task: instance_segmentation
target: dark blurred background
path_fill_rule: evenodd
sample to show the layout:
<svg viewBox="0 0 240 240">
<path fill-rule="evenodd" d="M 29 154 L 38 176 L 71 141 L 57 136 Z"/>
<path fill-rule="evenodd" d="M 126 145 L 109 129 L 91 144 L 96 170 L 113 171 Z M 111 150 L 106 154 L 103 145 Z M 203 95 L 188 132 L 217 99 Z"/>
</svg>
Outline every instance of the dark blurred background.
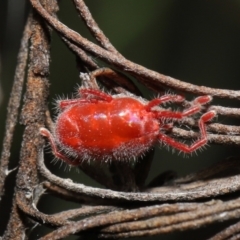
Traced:
<svg viewBox="0 0 240 240">
<path fill-rule="evenodd" d="M 239 90 L 240 84 L 240 0 L 225 1 L 221 0 L 214 0 L 210 1 L 204 0 L 161 0 L 101 1 L 90 0 L 86 2 L 98 24 L 116 48 L 127 58 L 146 67 L 181 80 L 195 84 L 218 88 Z M 27 14 L 30 8 L 28 2 L 21 0 L 0 0 L 0 47 L 1 67 L 0 84 L 1 88 L 0 95 L 0 147 L 2 144 L 7 104 L 12 84 L 21 35 Z M 211 165 L 230 156 L 235 156 L 239 154 L 239 148 L 232 146 L 224 146 L 211 145 L 204 151 L 187 158 L 180 154 L 173 154 L 165 149 L 157 149 L 148 181 L 153 177 L 166 170 L 175 170 L 180 176 Z M 71 94 L 79 82 L 74 55 L 71 54 L 55 33 L 53 33 L 52 48 L 51 77 L 50 75 L 51 86 L 50 107 L 53 108 L 52 101 L 57 96 L 66 96 Z M 63 0 L 60 3 L 59 19 L 67 25 L 74 29 L 84 36 L 92 39 L 75 10 L 71 1 Z M 218 225 L 199 230 L 162 236 L 161 239 L 205 239 L 224 225 Z M 70 177 L 77 181 L 90 185 L 96 185 L 93 181 L 73 169 L 69 172 L 59 164 L 52 167 L 64 176 Z M 11 167 L 15 166 L 18 158 L 21 139 L 22 127 L 18 126 L 11 158 Z M 41 206 L 44 211 L 52 213 L 62 209 L 62 204 L 68 204 L 61 201 L 54 209 L 49 200 L 49 204 Z M 230 107 L 239 107 L 239 101 L 225 101 L 215 99 L 213 105 L 219 104 Z M 219 118 L 220 123 L 239 124 L 236 119 Z M 11 187 L 15 178 L 9 178 L 8 183 L 7 195 L 11 196 Z M 7 211 L 5 216 L 1 216 L 1 220 L 5 219 L 10 209 L 10 201 L 6 201 L 7 197 L 4 201 Z M 141 88 L 147 98 L 152 98 L 154 95 Z M 4 227 L 7 222 L 3 222 L 0 226 Z M 159 239 L 160 237 L 147 238 L 150 239 Z M 36 232 L 33 239 L 38 237 Z M 68 239 L 77 239 L 75 236 Z"/>
</svg>

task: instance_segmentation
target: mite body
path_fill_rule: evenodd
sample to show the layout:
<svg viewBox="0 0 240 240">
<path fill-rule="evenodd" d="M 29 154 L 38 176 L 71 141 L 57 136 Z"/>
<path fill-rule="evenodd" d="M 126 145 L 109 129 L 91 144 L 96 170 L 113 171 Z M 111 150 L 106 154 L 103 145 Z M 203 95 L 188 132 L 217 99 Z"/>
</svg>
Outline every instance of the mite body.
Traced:
<svg viewBox="0 0 240 240">
<path fill-rule="evenodd" d="M 174 102 L 178 103 L 184 100 L 183 96 L 166 94 L 149 102 L 139 97 L 132 95 L 110 95 L 98 90 L 85 88 L 79 89 L 79 98 L 59 101 L 58 105 L 60 112 L 56 120 L 54 131 L 51 133 L 45 128 L 40 128 L 40 133 L 44 136 L 48 138 L 54 155 L 71 165 L 78 165 L 85 160 L 96 160 L 103 161 L 135 159 L 142 155 L 159 141 L 171 146 L 186 153 L 190 153 L 201 147 L 207 143 L 207 138 L 205 126 L 205 122 L 210 121 L 216 114 L 213 110 L 202 115 L 198 121 L 201 135 L 199 139 L 189 146 L 175 140 L 166 135 L 164 131 L 169 130 L 170 125 L 165 123 L 172 120 L 180 120 L 188 116 L 198 113 L 201 109 L 202 105 L 211 101 L 211 96 L 201 96 L 192 101 L 191 106 L 182 112 L 167 110 L 158 107 L 158 105 L 169 102 Z"/>
</svg>

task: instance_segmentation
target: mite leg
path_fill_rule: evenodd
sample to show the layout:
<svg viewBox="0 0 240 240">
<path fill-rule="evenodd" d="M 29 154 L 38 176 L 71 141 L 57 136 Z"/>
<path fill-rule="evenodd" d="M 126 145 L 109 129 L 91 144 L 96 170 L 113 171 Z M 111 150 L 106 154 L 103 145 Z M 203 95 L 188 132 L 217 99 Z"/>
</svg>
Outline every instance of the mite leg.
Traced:
<svg viewBox="0 0 240 240">
<path fill-rule="evenodd" d="M 77 166 L 81 164 L 81 161 L 79 159 L 73 160 L 70 159 L 61 153 L 58 149 L 56 144 L 55 143 L 53 136 L 50 132 L 50 131 L 45 128 L 40 128 L 40 134 L 45 137 L 47 138 L 50 143 L 54 156 L 64 161 L 68 164 L 70 165 Z"/>
<path fill-rule="evenodd" d="M 112 100 L 112 96 L 102 91 L 94 89 L 79 89 L 79 92 L 82 98 L 85 99 L 90 95 L 93 95 L 91 96 L 96 97 L 92 99 L 107 101 L 107 102 L 111 102 Z"/>
<path fill-rule="evenodd" d="M 93 89 L 80 89 L 79 92 L 81 96 L 80 98 L 74 99 L 60 100 L 58 104 L 59 109 L 62 111 L 67 107 L 73 105 L 77 104 L 96 103 L 100 101 L 100 100 L 103 101 L 111 102 L 112 100 L 112 96 L 105 93 L 101 91 Z M 91 98 L 86 98 L 90 95 L 94 97 Z"/>
<path fill-rule="evenodd" d="M 171 146 L 186 153 L 190 153 L 196 150 L 201 147 L 207 143 L 207 135 L 206 131 L 205 122 L 207 122 L 211 120 L 215 117 L 216 113 L 215 111 L 210 111 L 202 115 L 199 121 L 199 125 L 201 137 L 191 145 L 189 146 L 180 142 L 176 141 L 175 139 L 171 138 L 164 134 L 160 133 L 159 134 L 158 138 L 162 141 Z"/>
<path fill-rule="evenodd" d="M 158 98 L 156 98 L 150 101 L 145 107 L 145 108 L 147 111 L 151 111 L 152 108 L 161 104 L 169 102 L 182 102 L 186 99 L 183 96 L 179 95 L 173 95 L 167 94 Z"/>
<path fill-rule="evenodd" d="M 89 99 L 81 99 L 77 98 L 79 99 L 74 99 L 60 100 L 58 103 L 58 108 L 62 111 L 66 108 L 72 105 L 79 104 L 84 104 L 93 102 L 89 100 L 91 99 L 87 100 Z"/>
<path fill-rule="evenodd" d="M 185 117 L 190 116 L 201 111 L 201 106 L 211 101 L 212 100 L 211 96 L 201 96 L 193 100 L 192 105 L 192 106 L 183 111 L 184 112 L 165 110 L 157 111 L 153 111 L 156 117 L 156 118 L 175 119 L 181 119 Z"/>
</svg>

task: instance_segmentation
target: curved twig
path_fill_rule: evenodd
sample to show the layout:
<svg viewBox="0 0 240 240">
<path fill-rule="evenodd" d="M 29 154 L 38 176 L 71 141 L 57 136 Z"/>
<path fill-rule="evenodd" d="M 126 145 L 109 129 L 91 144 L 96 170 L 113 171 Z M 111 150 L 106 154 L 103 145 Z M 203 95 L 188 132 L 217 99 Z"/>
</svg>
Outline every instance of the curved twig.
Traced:
<svg viewBox="0 0 240 240">
<path fill-rule="evenodd" d="M 199 228 L 203 226 L 206 226 L 213 223 L 220 222 L 230 219 L 235 219 L 240 217 L 240 211 L 239 209 L 235 209 L 233 210 L 224 212 L 224 215 L 222 212 L 204 217 L 203 218 L 186 221 L 175 224 L 171 226 L 165 226 L 160 228 L 158 227 L 153 229 L 149 229 L 136 231 L 126 232 L 115 234 L 101 234 L 100 233 L 99 238 L 108 238 L 112 239 L 113 237 L 116 238 L 125 238 L 136 237 L 151 236 L 161 234 L 171 233 L 177 231 L 184 231 L 186 230 Z"/>
<path fill-rule="evenodd" d="M 233 237 L 235 236 L 234 240 L 235 239 L 239 239 L 240 227 L 240 221 L 238 222 L 237 223 L 232 225 L 221 231 L 214 236 L 208 239 L 209 240 L 220 240 L 229 239 L 229 237 Z"/>
<path fill-rule="evenodd" d="M 212 134 L 208 134 L 208 141 L 211 143 L 221 144 L 232 145 L 240 145 L 240 136 L 228 135 Z M 188 131 L 180 128 L 174 127 L 171 132 L 174 137 L 177 137 L 189 139 L 197 138 L 200 135 L 197 133 L 192 131 Z"/>
<path fill-rule="evenodd" d="M 105 48 L 105 49 L 120 55 L 113 45 L 111 43 L 107 37 L 106 37 L 102 31 L 98 26 L 98 25 L 93 18 L 88 8 L 85 4 L 83 0 L 73 0 L 75 4 L 77 10 L 82 17 L 82 18 L 95 38 L 101 45 L 101 46 Z"/>
<path fill-rule="evenodd" d="M 42 150 L 39 154 L 39 159 L 38 163 L 41 174 L 47 179 L 58 186 L 62 187 L 71 191 L 91 197 L 108 199 L 112 199 L 124 201 L 144 201 L 142 202 L 151 201 L 188 201 L 197 199 L 214 197 L 234 192 L 240 190 L 240 175 L 233 176 L 226 179 L 216 179 L 207 181 L 203 181 L 196 185 L 192 186 L 187 184 L 180 187 L 179 186 L 173 187 L 174 186 L 169 187 L 150 189 L 146 192 L 131 193 L 125 192 L 119 192 L 106 189 L 103 189 L 85 186 L 84 184 L 78 184 L 74 183 L 68 179 L 63 179 L 52 174 L 45 166 L 43 160 L 43 155 Z"/>
<path fill-rule="evenodd" d="M 219 115 L 223 115 L 226 116 L 239 118 L 240 116 L 240 109 L 238 108 L 233 108 L 218 106 L 212 106 L 208 109 L 211 110 L 215 110 Z"/>
<path fill-rule="evenodd" d="M 149 207 L 145 207 L 134 210 L 128 210 L 118 211 L 106 214 L 102 214 L 98 216 L 92 217 L 82 220 L 76 222 L 70 225 L 61 227 L 40 239 L 42 240 L 61 239 L 67 236 L 81 231 L 90 229 L 95 227 L 99 227 L 107 225 L 139 219 L 157 216 L 158 215 L 170 214 L 176 212 L 187 212 L 196 209 L 196 204 L 186 203 L 178 203 L 180 204 L 168 205 L 170 204 L 158 205 Z"/>
<path fill-rule="evenodd" d="M 4 186 L 5 180 L 8 174 L 12 171 L 8 169 L 9 160 L 11 153 L 10 153 L 13 136 L 19 113 L 20 102 L 22 97 L 22 93 L 26 70 L 28 55 L 29 48 L 28 47 L 29 43 L 28 42 L 30 35 L 31 20 L 32 18 L 30 15 L 25 26 L 17 60 L 17 66 L 15 72 L 14 80 L 10 98 L 7 109 L 8 109 L 6 124 L 5 135 L 3 141 L 3 147 L 1 155 L 0 164 L 0 201 L 4 191 Z"/>
<path fill-rule="evenodd" d="M 240 91 L 211 88 L 203 86 L 199 86 L 181 81 L 168 76 L 166 76 L 151 70 L 149 70 L 140 65 L 134 63 L 128 60 L 121 56 L 117 55 L 102 48 L 91 42 L 76 32 L 72 30 L 50 15 L 41 5 L 38 0 L 30 0 L 31 4 L 44 19 L 57 31 L 62 34 L 65 38 L 70 40 L 76 44 L 81 46 L 85 50 L 95 55 L 111 64 L 118 67 L 128 73 L 134 76 L 138 77 L 139 80 L 143 79 L 154 82 L 154 84 L 163 85 L 170 88 L 181 90 L 181 91 L 204 95 L 206 94 L 221 98 L 240 99 Z M 151 84 L 150 82 L 147 84 Z"/>
<path fill-rule="evenodd" d="M 119 208 L 111 206 L 100 206 L 102 205 L 94 206 L 84 206 L 80 208 L 64 211 L 63 211 L 59 213 L 49 215 L 47 214 L 42 213 L 35 208 L 27 203 L 24 195 L 23 194 L 18 192 L 16 196 L 16 201 L 18 206 L 25 214 L 41 223 L 44 223 L 53 226 L 62 226 L 73 223 L 73 221 L 68 220 L 71 219 L 79 217 L 86 217 L 91 215 L 96 214 L 104 213 L 114 211 Z"/>
<path fill-rule="evenodd" d="M 196 204 L 196 209 L 185 212 L 179 212 L 175 214 L 170 217 L 163 214 L 154 218 L 134 221 L 117 224 L 105 228 L 100 232 L 107 233 L 124 233 L 128 232 L 141 231 L 153 229 L 153 230 L 162 229 L 169 227 L 173 229 L 179 224 L 186 223 L 190 221 L 194 221 L 205 218 L 210 218 L 215 219 L 211 216 L 222 214 L 220 213 L 225 212 L 231 214 L 232 218 L 237 218 L 240 214 L 240 209 L 239 211 L 240 203 L 236 200 L 226 202 L 220 202 L 222 201 L 215 202 L 215 201 L 202 204 Z M 214 221 L 209 219 L 209 222 L 205 224 L 211 223 Z M 235 215 L 233 214 L 235 209 L 237 211 Z"/>
</svg>

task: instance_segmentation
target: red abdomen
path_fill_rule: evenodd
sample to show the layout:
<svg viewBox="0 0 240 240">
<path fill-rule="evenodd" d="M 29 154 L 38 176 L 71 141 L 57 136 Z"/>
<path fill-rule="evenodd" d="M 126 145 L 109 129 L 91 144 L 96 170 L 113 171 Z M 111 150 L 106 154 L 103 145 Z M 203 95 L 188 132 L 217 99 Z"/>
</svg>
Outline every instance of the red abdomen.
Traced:
<svg viewBox="0 0 240 240">
<path fill-rule="evenodd" d="M 146 111 L 143 104 L 135 99 L 129 98 L 114 98 L 111 102 L 107 102 L 87 103 L 76 104 L 69 107 L 62 112 L 57 119 L 55 133 L 58 142 L 62 147 L 75 152 L 77 148 L 78 150 L 77 154 L 87 152 L 91 155 L 99 155 L 99 153 L 107 155 L 112 155 L 121 147 L 128 151 L 128 145 L 133 151 L 134 147 L 134 143 L 149 146 L 157 139 L 152 136 L 157 136 L 159 129 L 159 122 L 153 118 L 152 113 Z"/>
</svg>

